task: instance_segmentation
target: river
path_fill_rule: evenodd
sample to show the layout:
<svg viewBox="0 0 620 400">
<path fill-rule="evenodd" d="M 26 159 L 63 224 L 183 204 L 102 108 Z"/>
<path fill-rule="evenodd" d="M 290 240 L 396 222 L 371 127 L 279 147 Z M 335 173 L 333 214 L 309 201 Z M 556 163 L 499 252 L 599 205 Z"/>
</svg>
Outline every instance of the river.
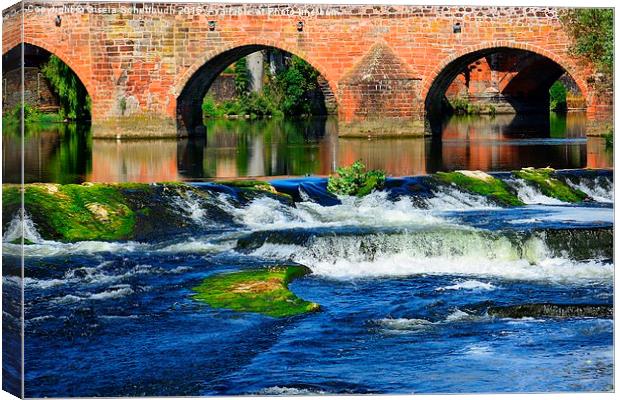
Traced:
<svg viewBox="0 0 620 400">
<path fill-rule="evenodd" d="M 389 178 L 387 188 L 362 198 L 328 196 L 324 177 L 270 178 L 275 189 L 291 194 L 296 201 L 288 203 L 263 193 L 242 201 L 236 192 L 210 182 L 190 183 L 207 195 L 208 201 L 172 192 L 162 202 L 183 217 L 187 225 L 174 233 L 137 241 L 91 241 L 64 243 L 43 238 L 27 218 L 24 237 L 34 244 L 25 245 L 25 361 L 26 397 L 51 397 L 279 394 L 446 393 L 613 391 L 613 320 L 605 317 L 524 315 L 514 318 L 493 316 L 489 307 L 538 303 L 613 305 L 613 173 L 609 171 L 560 170 L 561 179 L 588 194 L 592 201 L 572 205 L 549 197 L 508 173 L 495 174 L 517 192 L 525 207 L 501 207 L 486 198 L 451 187 L 428 186 L 421 178 Z M 492 124 L 479 124 L 480 119 L 460 119 L 446 124 L 441 146 L 432 139 L 367 140 L 337 139 L 330 134 L 301 134 L 294 125 L 266 120 L 267 131 L 239 128 L 212 129 L 201 145 L 172 140 L 170 148 L 148 141 L 131 143 L 62 137 L 44 139 L 44 131 L 28 138 L 28 166 L 43 155 L 39 169 L 29 171 L 28 179 L 73 182 L 84 180 L 166 180 L 257 175 L 328 174 L 333 166 L 361 158 L 373 167 L 384 167 L 394 176 L 416 175 L 440 169 L 471 168 L 506 170 L 528 165 L 579 168 L 612 161 L 603 148 L 590 158 L 590 141 L 576 128 L 559 136 L 513 133 L 498 115 Z M 289 285 L 297 296 L 321 305 L 321 311 L 284 319 L 211 307 L 192 298 L 193 289 L 210 275 L 298 262 L 313 272 Z M 19 292 L 20 246 L 10 243 L 20 234 L 15 223 L 4 226 L 3 247 L 5 300 Z M 15 303 L 5 302 L 5 332 L 12 328 Z"/>
</svg>

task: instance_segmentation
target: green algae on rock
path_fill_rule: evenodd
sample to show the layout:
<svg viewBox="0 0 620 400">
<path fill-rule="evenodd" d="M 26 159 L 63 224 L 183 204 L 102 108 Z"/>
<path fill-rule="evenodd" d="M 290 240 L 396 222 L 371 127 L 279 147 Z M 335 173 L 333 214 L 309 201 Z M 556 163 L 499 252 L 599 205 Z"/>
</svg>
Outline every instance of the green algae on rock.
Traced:
<svg viewBox="0 0 620 400">
<path fill-rule="evenodd" d="M 565 202 L 575 203 L 586 200 L 588 196 L 580 190 L 572 188 L 563 182 L 553 176 L 555 170 L 551 168 L 542 168 L 536 169 L 529 167 L 517 171 L 513 171 L 513 175 L 519 178 L 536 185 L 545 196 L 552 197 Z"/>
<path fill-rule="evenodd" d="M 320 310 L 320 305 L 299 298 L 288 289 L 288 284 L 293 280 L 308 274 L 310 270 L 303 266 L 276 266 L 266 269 L 259 269 L 220 274 L 206 278 L 201 284 L 193 289 L 196 293 L 193 297 L 197 300 L 204 302 L 215 308 L 229 309 L 241 312 L 251 312 L 263 314 L 273 317 L 287 317 Z"/>
<path fill-rule="evenodd" d="M 132 234 L 135 223 L 135 213 L 128 205 L 119 188 L 111 185 L 101 184 L 85 184 L 81 185 L 73 184 L 62 185 L 56 184 L 29 184 L 24 186 L 24 206 L 26 211 L 36 223 L 43 237 L 67 241 L 90 240 L 121 240 L 129 238 Z M 3 185 L 3 212 L 5 219 L 9 214 L 14 215 L 21 206 L 21 189 L 19 185 Z"/>
<path fill-rule="evenodd" d="M 259 190 L 274 193 L 274 194 L 278 193 L 274 187 L 270 183 L 266 181 L 256 180 L 229 180 L 225 181 L 216 181 L 215 183 L 226 186 L 235 187 L 241 189 Z"/>
<path fill-rule="evenodd" d="M 503 205 L 512 206 L 520 206 L 524 205 L 512 188 L 503 181 L 480 171 L 456 171 L 452 172 L 439 172 L 433 175 L 435 178 L 444 183 L 456 185 L 467 191 L 488 197 L 493 200 Z"/>
</svg>

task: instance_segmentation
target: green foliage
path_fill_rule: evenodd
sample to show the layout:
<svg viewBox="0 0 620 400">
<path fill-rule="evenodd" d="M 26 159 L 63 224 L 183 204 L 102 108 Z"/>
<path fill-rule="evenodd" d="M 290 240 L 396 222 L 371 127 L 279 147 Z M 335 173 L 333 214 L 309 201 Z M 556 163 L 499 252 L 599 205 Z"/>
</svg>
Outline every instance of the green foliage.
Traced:
<svg viewBox="0 0 620 400">
<path fill-rule="evenodd" d="M 460 172 L 439 172 L 433 176 L 442 182 L 456 185 L 468 191 L 488 197 L 504 205 L 511 206 L 522 206 L 524 204 L 506 183 L 499 179 L 489 176 L 484 179 L 468 176 Z"/>
<path fill-rule="evenodd" d="M 238 96 L 243 96 L 247 94 L 250 89 L 250 76 L 249 71 L 247 65 L 247 61 L 245 57 L 243 57 L 236 62 L 234 67 L 235 71 L 235 89 Z"/>
<path fill-rule="evenodd" d="M 383 188 L 387 174 L 381 170 L 374 170 L 366 171 L 366 166 L 359 160 L 348 167 L 341 167 L 336 170 L 337 175 L 330 175 L 327 186 L 327 190 L 332 193 L 342 195 L 356 196 L 361 197 L 371 193 L 373 190 Z"/>
<path fill-rule="evenodd" d="M 90 99 L 84 86 L 75 73 L 63 62 L 53 54 L 41 70 L 43 74 L 49 81 L 54 91 L 58 95 L 60 102 L 60 112 L 62 116 L 74 120 L 81 120 L 90 118 Z"/>
<path fill-rule="evenodd" d="M 219 104 L 215 100 L 212 96 L 209 95 L 204 98 L 202 105 L 203 118 L 215 118 L 223 116 L 223 111 Z"/>
<path fill-rule="evenodd" d="M 558 199 L 565 202 L 575 203 L 580 202 L 586 199 L 587 195 L 580 190 L 574 189 L 557 179 L 553 177 L 554 169 L 550 168 L 542 168 L 538 169 L 530 168 L 523 168 L 518 171 L 513 171 L 513 175 L 529 182 L 537 186 L 544 195 Z"/>
<path fill-rule="evenodd" d="M 286 69 L 280 72 L 276 75 L 274 84 L 271 87 L 271 91 L 278 100 L 281 111 L 286 115 L 309 115 L 315 113 L 310 100 L 310 96 L 313 91 L 317 90 L 318 86 L 317 80 L 319 73 L 308 63 L 297 56 L 293 55 Z"/>
<path fill-rule="evenodd" d="M 41 113 L 33 106 L 25 102 L 23 109 L 23 117 L 26 125 L 26 129 L 33 124 L 41 124 L 45 125 L 64 121 L 61 115 L 54 113 Z M 19 103 L 9 112 L 3 116 L 3 127 L 12 131 L 17 130 L 19 133 L 20 122 L 22 118 L 22 107 Z"/>
<path fill-rule="evenodd" d="M 207 278 L 198 286 L 192 289 L 196 292 L 194 299 L 205 302 L 214 308 L 222 308 L 242 312 L 250 312 L 259 313 L 274 317 L 288 317 L 320 310 L 320 305 L 299 298 L 288 289 L 288 283 L 297 278 L 302 277 L 310 272 L 308 268 L 301 266 L 277 266 L 266 269 L 243 271 L 216 275 Z"/>
<path fill-rule="evenodd" d="M 609 131 L 602 135 L 605 141 L 605 147 L 608 149 L 613 149 L 613 139 L 614 133 L 613 135 L 613 130 L 610 129 Z"/>
<path fill-rule="evenodd" d="M 218 104 L 211 96 L 206 96 L 202 103 L 203 116 L 206 118 L 216 118 L 224 116 L 247 116 L 253 119 L 268 116 L 277 116 L 282 114 L 272 102 L 266 94 L 250 92 L 243 95 L 233 100 L 228 100 Z"/>
<path fill-rule="evenodd" d="M 551 111 L 566 111 L 567 107 L 566 97 L 567 93 L 566 87 L 558 80 L 553 84 L 549 90 L 550 98 L 550 107 L 549 107 Z"/>
<path fill-rule="evenodd" d="M 289 59 L 285 69 L 279 72 L 274 76 L 268 76 L 262 93 L 250 92 L 250 76 L 246 59 L 242 58 L 234 64 L 235 74 L 235 83 L 236 99 L 219 103 L 209 96 L 204 97 L 202 108 L 204 118 L 215 118 L 234 115 L 246 115 L 252 118 L 258 118 L 266 116 L 279 116 L 284 115 L 293 116 L 318 114 L 323 110 L 316 102 L 314 96 L 319 87 L 317 79 L 319 74 L 310 64 L 295 55 Z"/>
<path fill-rule="evenodd" d="M 494 115 L 496 114 L 496 110 L 495 106 L 491 105 L 482 105 L 471 103 L 468 99 L 459 97 L 449 100 L 450 105 L 452 108 L 454 114 L 459 115 L 476 115 L 485 114 Z"/>
<path fill-rule="evenodd" d="M 571 36 L 573 40 L 572 51 L 576 54 L 582 56 L 587 59 L 595 65 L 599 71 L 608 74 L 612 74 L 613 70 L 614 52 L 614 32 L 613 9 L 609 8 L 582 8 L 578 9 L 568 9 L 563 11 L 561 15 L 561 20 Z"/>
</svg>

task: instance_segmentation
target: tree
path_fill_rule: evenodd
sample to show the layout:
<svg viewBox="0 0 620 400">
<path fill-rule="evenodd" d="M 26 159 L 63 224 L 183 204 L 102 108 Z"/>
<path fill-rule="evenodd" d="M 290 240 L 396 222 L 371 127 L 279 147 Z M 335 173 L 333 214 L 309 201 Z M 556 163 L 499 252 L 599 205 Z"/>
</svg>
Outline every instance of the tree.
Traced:
<svg viewBox="0 0 620 400">
<path fill-rule="evenodd" d="M 62 116 L 73 120 L 88 119 L 90 115 L 90 99 L 84 86 L 77 76 L 64 62 L 53 54 L 41 70 L 43 74 L 48 80 L 54 92 L 58 95 L 60 104 L 60 112 Z"/>
<path fill-rule="evenodd" d="M 587 9 L 574 9 L 563 11 L 560 18 L 573 40 L 573 43 L 571 48 L 572 52 L 587 59 L 595 65 L 599 72 L 611 75 L 613 71 L 614 47 L 614 32 L 613 9 L 599 9 L 589 8 Z"/>
</svg>

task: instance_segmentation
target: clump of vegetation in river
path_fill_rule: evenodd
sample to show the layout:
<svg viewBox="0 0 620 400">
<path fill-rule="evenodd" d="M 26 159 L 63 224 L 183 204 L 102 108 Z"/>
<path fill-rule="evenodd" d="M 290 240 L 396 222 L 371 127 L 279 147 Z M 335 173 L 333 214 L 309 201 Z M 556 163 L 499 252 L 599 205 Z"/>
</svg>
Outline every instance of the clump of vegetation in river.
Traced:
<svg viewBox="0 0 620 400">
<path fill-rule="evenodd" d="M 307 267 L 299 266 L 274 266 L 267 269 L 261 269 L 220 274 L 206 278 L 201 284 L 193 289 L 196 293 L 194 299 L 205 302 L 214 308 L 230 309 L 235 311 L 259 313 L 274 317 L 288 317 L 320 310 L 319 304 L 306 301 L 298 297 L 288 289 L 288 285 L 292 280 L 305 276 L 311 272 Z"/>
<path fill-rule="evenodd" d="M 551 111 L 562 112 L 567 110 L 567 91 L 565 86 L 560 81 L 556 81 L 551 87 L 549 91 L 550 99 L 550 105 L 549 107 Z"/>
<path fill-rule="evenodd" d="M 434 175 L 435 178 L 444 183 L 453 184 L 469 192 L 489 197 L 491 199 L 504 205 L 511 206 L 520 206 L 525 204 L 519 198 L 514 190 L 507 184 L 503 181 L 485 173 L 478 171 L 456 171 L 454 172 L 439 172 Z"/>
<path fill-rule="evenodd" d="M 576 203 L 587 199 L 588 197 L 585 193 L 577 189 L 572 188 L 563 182 L 553 176 L 555 170 L 551 168 L 541 168 L 537 169 L 529 167 L 531 168 L 523 168 L 517 171 L 513 171 L 513 175 L 537 186 L 542 193 L 546 196 L 558 199 L 565 202 Z"/>
<path fill-rule="evenodd" d="M 366 167 L 360 159 L 348 167 L 341 167 L 336 170 L 336 175 L 330 175 L 327 186 L 327 190 L 332 193 L 340 195 L 345 195 L 361 197 L 369 194 L 376 189 L 382 189 L 385 183 L 386 177 L 385 171 L 379 170 L 366 170 Z"/>
<path fill-rule="evenodd" d="M 84 120 L 90 118 L 90 99 L 85 87 L 77 76 L 64 62 L 54 55 L 52 55 L 47 63 L 42 67 L 41 72 L 48 80 L 54 92 L 58 95 L 60 103 L 60 108 L 59 113 L 61 117 L 73 120 Z"/>
<path fill-rule="evenodd" d="M 566 9 L 561 12 L 560 18 L 566 28 L 573 39 L 572 50 L 575 54 L 582 56 L 594 64 L 600 72 L 611 75 L 613 71 L 614 59 L 614 21 L 613 16 L 614 10 L 611 8 L 583 8 L 579 9 Z"/>
</svg>

